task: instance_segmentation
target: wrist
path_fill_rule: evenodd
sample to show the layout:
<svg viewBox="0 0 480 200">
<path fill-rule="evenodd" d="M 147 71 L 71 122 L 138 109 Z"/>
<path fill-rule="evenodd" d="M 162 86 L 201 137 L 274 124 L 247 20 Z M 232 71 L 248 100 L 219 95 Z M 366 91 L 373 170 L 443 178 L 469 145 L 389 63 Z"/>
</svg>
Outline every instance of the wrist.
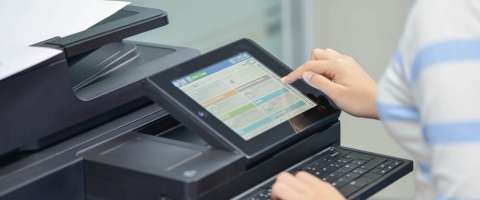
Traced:
<svg viewBox="0 0 480 200">
<path fill-rule="evenodd" d="M 371 93 L 370 102 L 370 107 L 369 109 L 367 118 L 375 119 L 379 119 L 376 102 L 377 92 L 377 86 L 376 84 L 372 79 L 373 83 L 371 89 L 372 89 Z"/>
</svg>

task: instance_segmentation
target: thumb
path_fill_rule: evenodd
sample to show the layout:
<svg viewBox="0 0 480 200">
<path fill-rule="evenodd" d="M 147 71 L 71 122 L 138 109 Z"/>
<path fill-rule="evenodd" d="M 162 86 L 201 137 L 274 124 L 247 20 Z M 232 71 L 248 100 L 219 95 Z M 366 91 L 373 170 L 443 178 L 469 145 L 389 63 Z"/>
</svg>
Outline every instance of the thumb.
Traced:
<svg viewBox="0 0 480 200">
<path fill-rule="evenodd" d="M 337 92 L 335 91 L 339 88 L 332 81 L 325 77 L 319 74 L 309 71 L 307 71 L 303 73 L 302 77 L 305 82 L 311 86 L 321 91 L 331 98 L 334 99 Z"/>
</svg>

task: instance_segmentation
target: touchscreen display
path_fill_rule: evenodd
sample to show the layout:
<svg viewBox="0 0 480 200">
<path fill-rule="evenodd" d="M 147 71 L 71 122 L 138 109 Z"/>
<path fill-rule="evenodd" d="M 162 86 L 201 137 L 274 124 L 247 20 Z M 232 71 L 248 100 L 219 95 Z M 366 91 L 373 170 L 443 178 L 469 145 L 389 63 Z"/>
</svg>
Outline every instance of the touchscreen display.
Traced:
<svg viewBox="0 0 480 200">
<path fill-rule="evenodd" d="M 172 82 L 174 85 L 206 109 L 210 113 L 229 127 L 245 140 L 249 140 L 278 125 L 316 106 L 316 104 L 290 85 L 283 84 L 278 76 L 270 70 L 248 53 L 240 53 L 230 58 L 207 67 L 176 80 Z"/>
</svg>

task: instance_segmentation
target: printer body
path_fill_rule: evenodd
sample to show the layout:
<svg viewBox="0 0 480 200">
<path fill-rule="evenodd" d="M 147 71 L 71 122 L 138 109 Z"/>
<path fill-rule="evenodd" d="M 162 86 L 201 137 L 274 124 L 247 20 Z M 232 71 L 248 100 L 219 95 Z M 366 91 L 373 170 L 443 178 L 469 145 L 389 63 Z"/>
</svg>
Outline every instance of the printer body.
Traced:
<svg viewBox="0 0 480 200">
<path fill-rule="evenodd" d="M 284 147 L 272 149 L 272 153 L 259 159 L 251 160 L 240 152 L 229 149 L 219 148 L 203 138 L 200 131 L 192 129 L 174 114 L 159 106 L 154 94 L 145 89 L 144 80 L 162 71 L 199 55 L 199 51 L 189 48 L 129 41 L 122 39 L 148 30 L 166 25 L 168 21 L 166 13 L 160 10 L 131 6 L 127 6 L 118 13 L 83 32 L 64 38 L 53 38 L 36 45 L 61 49 L 63 53 L 11 77 L 0 81 L 0 124 L 4 128 L 0 134 L 0 200 L 14 200 L 44 199 L 57 200 L 70 199 L 74 200 L 135 199 L 230 199 L 302 161 L 331 147 L 340 145 L 340 123 L 338 119 L 317 129 L 314 133 L 299 139 Z M 405 163 L 405 167 L 395 171 L 396 175 L 382 181 L 382 187 L 370 188 L 369 196 L 412 170 L 412 163 Z M 339 110 L 334 115 L 338 118 Z"/>
<path fill-rule="evenodd" d="M 50 199 L 83 199 L 83 184 L 82 167 L 72 167 L 80 157 L 74 155 L 66 156 L 64 151 L 53 148 L 69 143 L 66 149 L 84 145 L 86 141 L 71 143 L 76 137 L 86 137 L 85 133 L 131 113 L 153 103 L 142 92 L 141 80 L 198 55 L 197 49 L 123 40 L 126 38 L 149 30 L 167 25 L 168 21 L 167 13 L 161 10 L 134 6 L 127 6 L 118 12 L 86 30 L 63 38 L 57 37 L 35 44 L 36 46 L 60 49 L 61 53 L 30 68 L 0 81 L 0 124 L 3 128 L 0 137 L 0 199 L 35 199 L 40 196 Z M 62 173 L 60 179 L 68 179 L 73 182 L 63 183 L 55 178 L 57 173 Z M 53 162 L 51 159 L 58 161 L 59 157 L 69 157 L 68 163 Z M 50 189 L 52 183 L 56 185 L 62 185 L 66 188 Z M 63 172 L 74 168 L 79 170 L 71 173 Z M 52 196 L 47 195 L 53 191 Z M 99 137 L 98 133 L 93 137 Z"/>
<path fill-rule="evenodd" d="M 35 45 L 42 46 L 63 50 L 61 54 L 42 62 L 27 70 L 0 81 L 0 104 L 2 108 L 0 115 L 0 121 L 3 128 L 0 138 L 0 155 L 20 150 L 35 150 L 84 131 L 94 127 L 146 105 L 149 101 L 142 97 L 139 81 L 166 68 L 199 54 L 196 50 L 185 48 L 135 42 L 121 41 L 125 38 L 158 27 L 166 25 L 168 21 L 166 13 L 159 10 L 129 6 L 87 30 L 64 38 L 56 37 Z"/>
</svg>

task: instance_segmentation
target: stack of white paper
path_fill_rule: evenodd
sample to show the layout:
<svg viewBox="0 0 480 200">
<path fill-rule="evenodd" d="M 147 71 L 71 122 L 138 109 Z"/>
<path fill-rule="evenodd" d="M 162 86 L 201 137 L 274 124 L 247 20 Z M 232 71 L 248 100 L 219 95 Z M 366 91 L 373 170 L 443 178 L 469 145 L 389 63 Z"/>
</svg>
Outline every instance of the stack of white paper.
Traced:
<svg viewBox="0 0 480 200">
<path fill-rule="evenodd" d="M 45 0 L 41 1 L 35 0 L 0 0 L 0 26 L 2 29 L 0 32 L 0 47 L 0 80 L 20 72 L 60 53 L 59 50 L 42 47 L 32 47 L 31 45 L 57 36 L 64 37 L 87 29 L 100 21 L 113 14 L 128 4 L 128 2 L 116 1 L 92 0 Z"/>
</svg>

